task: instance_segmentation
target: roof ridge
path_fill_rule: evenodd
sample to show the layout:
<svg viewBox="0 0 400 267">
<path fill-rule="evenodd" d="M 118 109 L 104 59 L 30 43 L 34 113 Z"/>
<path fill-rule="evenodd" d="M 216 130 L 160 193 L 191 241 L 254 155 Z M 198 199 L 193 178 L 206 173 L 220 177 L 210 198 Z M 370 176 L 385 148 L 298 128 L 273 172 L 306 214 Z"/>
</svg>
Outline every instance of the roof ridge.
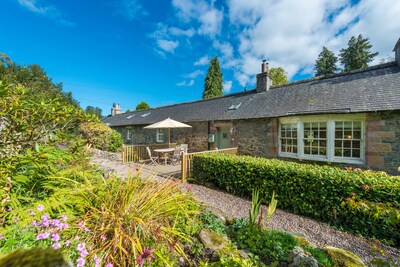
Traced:
<svg viewBox="0 0 400 267">
<path fill-rule="evenodd" d="M 330 79 L 346 76 L 374 70 L 390 67 L 396 65 L 397 65 L 396 61 L 392 61 L 392 62 L 385 63 L 371 66 L 361 69 L 352 70 L 347 72 L 343 72 L 332 74 L 331 74 L 324 76 L 313 77 L 308 79 L 291 82 L 286 84 L 278 85 L 274 85 L 269 88 L 273 89 L 285 87 L 297 84 L 299 84 L 316 81 Z"/>
</svg>

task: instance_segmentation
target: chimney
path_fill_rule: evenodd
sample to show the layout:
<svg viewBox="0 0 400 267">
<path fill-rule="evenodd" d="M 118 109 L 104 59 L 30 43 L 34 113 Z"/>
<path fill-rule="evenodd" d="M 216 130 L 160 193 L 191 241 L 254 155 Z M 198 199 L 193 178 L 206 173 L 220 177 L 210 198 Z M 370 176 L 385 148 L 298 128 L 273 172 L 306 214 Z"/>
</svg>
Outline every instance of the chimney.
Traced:
<svg viewBox="0 0 400 267">
<path fill-rule="evenodd" d="M 257 77 L 256 92 L 267 92 L 272 84 L 272 79 L 268 73 L 269 69 L 269 66 L 265 59 L 262 62 L 261 69 L 261 73 L 257 74 L 256 79 Z"/>
<path fill-rule="evenodd" d="M 114 116 L 118 114 L 121 114 L 122 112 L 120 105 L 120 104 L 113 103 L 113 107 L 111 109 L 111 116 Z"/>
<path fill-rule="evenodd" d="M 395 53 L 395 60 L 400 67 L 400 37 L 399 39 L 395 45 L 395 46 L 393 50 Z"/>
</svg>

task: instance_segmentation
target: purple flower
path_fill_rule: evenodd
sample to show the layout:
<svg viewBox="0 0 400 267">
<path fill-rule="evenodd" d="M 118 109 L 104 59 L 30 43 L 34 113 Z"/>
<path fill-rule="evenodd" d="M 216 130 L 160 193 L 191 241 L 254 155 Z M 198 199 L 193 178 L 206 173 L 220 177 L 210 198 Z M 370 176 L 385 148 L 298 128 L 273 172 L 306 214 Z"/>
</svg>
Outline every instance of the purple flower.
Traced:
<svg viewBox="0 0 400 267">
<path fill-rule="evenodd" d="M 101 237 L 100 237 L 102 241 L 108 240 L 107 239 L 105 235 L 101 235 Z"/>
<path fill-rule="evenodd" d="M 79 224 L 80 228 L 84 228 L 85 226 L 85 222 L 83 221 L 82 220 Z"/>
<path fill-rule="evenodd" d="M 54 227 L 59 227 L 61 223 L 62 222 L 58 219 L 55 219 L 51 221 L 51 225 Z"/>
<path fill-rule="evenodd" d="M 78 240 L 79 238 L 79 236 L 77 234 L 74 238 L 74 240 Z"/>
<path fill-rule="evenodd" d="M 137 265 L 140 265 L 142 267 L 146 262 L 150 264 L 151 264 L 151 259 L 156 257 L 153 254 L 155 250 L 154 248 L 152 249 L 148 249 L 150 248 L 143 247 L 142 253 L 135 259 Z"/>
<path fill-rule="evenodd" d="M 48 239 L 47 238 L 49 237 L 49 233 L 47 232 L 43 233 L 41 233 L 37 235 L 36 240 Z"/>
<path fill-rule="evenodd" d="M 46 239 L 50 237 L 50 233 L 46 232 L 44 232 L 43 235 L 44 238 Z"/>
<path fill-rule="evenodd" d="M 37 208 L 38 211 L 40 212 L 44 210 L 44 206 L 41 204 L 39 204 Z"/>
<path fill-rule="evenodd" d="M 37 225 L 37 221 L 35 219 L 32 223 L 32 226 L 36 227 Z"/>
<path fill-rule="evenodd" d="M 83 230 L 86 232 L 90 232 L 90 229 L 89 229 L 85 227 Z"/>
<path fill-rule="evenodd" d="M 82 258 L 84 258 L 88 255 L 88 251 L 85 249 L 81 250 L 81 253 L 80 254 Z"/>
<path fill-rule="evenodd" d="M 4 239 L 4 235 L 2 234 L 0 234 L 0 240 L 3 239 Z"/>
<path fill-rule="evenodd" d="M 94 257 L 95 267 L 100 267 L 101 260 L 98 258 L 97 254 L 94 254 L 94 255 L 93 259 Z"/>
<path fill-rule="evenodd" d="M 52 233 L 52 239 L 50 240 L 54 241 L 58 241 L 60 239 L 60 235 L 58 233 L 54 233 L 53 235 Z"/>
<path fill-rule="evenodd" d="M 68 240 L 65 242 L 65 246 L 68 247 L 70 246 L 71 242 L 72 241 Z"/>
<path fill-rule="evenodd" d="M 80 243 L 79 245 L 78 243 L 77 250 L 80 252 L 85 249 L 85 243 Z"/>
<path fill-rule="evenodd" d="M 108 263 L 104 266 L 107 267 L 113 267 L 113 264 L 109 263 Z"/>
<path fill-rule="evenodd" d="M 28 211 L 31 216 L 35 216 L 36 214 L 34 211 L 30 210 L 28 210 Z"/>
<path fill-rule="evenodd" d="M 59 249 L 61 246 L 61 244 L 57 242 L 58 243 L 55 243 L 52 245 L 53 249 Z"/>
<path fill-rule="evenodd" d="M 64 222 L 68 220 L 66 219 L 68 219 L 66 215 L 62 215 L 61 218 L 63 222 L 64 220 Z"/>
<path fill-rule="evenodd" d="M 76 262 L 77 263 L 77 267 L 81 267 L 84 266 L 85 262 L 85 259 L 83 258 L 78 258 Z"/>
</svg>

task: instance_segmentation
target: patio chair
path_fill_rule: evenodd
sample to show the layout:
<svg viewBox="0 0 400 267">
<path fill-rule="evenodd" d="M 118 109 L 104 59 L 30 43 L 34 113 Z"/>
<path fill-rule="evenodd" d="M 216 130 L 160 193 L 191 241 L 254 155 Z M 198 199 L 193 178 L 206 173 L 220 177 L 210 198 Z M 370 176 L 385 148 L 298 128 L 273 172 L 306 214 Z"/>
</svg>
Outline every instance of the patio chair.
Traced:
<svg viewBox="0 0 400 267">
<path fill-rule="evenodd" d="M 172 157 L 170 159 L 172 165 L 176 165 L 175 164 L 180 162 L 181 158 L 181 147 L 178 146 L 174 149 Z"/>
<path fill-rule="evenodd" d="M 186 153 L 188 152 L 188 144 L 182 144 L 180 145 L 181 151 L 182 151 Z"/>
<path fill-rule="evenodd" d="M 158 165 L 157 160 L 160 158 L 157 156 L 152 156 L 151 151 L 149 147 L 146 147 L 147 153 L 151 162 L 150 163 L 149 165 Z"/>
</svg>

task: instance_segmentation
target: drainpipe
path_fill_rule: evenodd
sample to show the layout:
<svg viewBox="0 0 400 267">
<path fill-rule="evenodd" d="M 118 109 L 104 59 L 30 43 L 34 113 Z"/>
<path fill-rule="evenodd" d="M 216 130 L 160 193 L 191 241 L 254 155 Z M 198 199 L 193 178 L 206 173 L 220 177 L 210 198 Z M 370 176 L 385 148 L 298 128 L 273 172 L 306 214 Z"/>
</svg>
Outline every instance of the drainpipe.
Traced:
<svg viewBox="0 0 400 267">
<path fill-rule="evenodd" d="M 208 141 L 208 137 L 211 133 L 211 128 L 210 130 L 211 124 L 210 120 L 209 122 L 208 120 L 208 134 L 207 139 Z M 208 150 L 212 149 L 211 148 L 211 144 L 212 143 L 208 142 Z"/>
</svg>

